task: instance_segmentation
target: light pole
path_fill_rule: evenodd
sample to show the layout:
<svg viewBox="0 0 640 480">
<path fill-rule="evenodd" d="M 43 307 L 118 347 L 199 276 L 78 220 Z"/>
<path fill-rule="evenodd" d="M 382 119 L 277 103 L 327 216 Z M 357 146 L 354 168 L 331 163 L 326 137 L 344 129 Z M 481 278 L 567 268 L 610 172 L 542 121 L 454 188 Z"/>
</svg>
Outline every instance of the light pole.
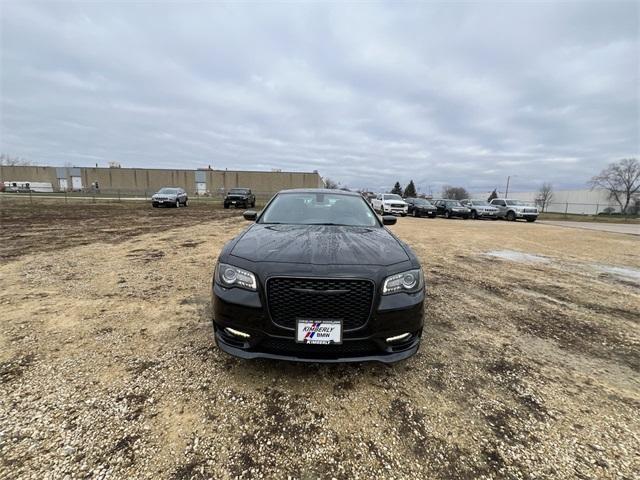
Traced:
<svg viewBox="0 0 640 480">
<path fill-rule="evenodd" d="M 505 199 L 508 198 L 508 194 L 510 181 L 511 176 L 510 174 L 507 178 L 506 188 L 505 193 Z M 517 177 L 519 175 L 513 175 L 513 177 Z"/>
</svg>

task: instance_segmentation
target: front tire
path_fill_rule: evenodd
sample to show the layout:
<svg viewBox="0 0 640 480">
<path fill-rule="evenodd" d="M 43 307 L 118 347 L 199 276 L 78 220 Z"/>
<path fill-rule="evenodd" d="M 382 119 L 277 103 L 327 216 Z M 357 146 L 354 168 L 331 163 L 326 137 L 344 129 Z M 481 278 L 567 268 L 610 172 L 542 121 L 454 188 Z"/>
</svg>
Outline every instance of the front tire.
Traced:
<svg viewBox="0 0 640 480">
<path fill-rule="evenodd" d="M 516 220 L 516 216 L 514 212 L 513 211 L 509 211 L 507 214 L 506 219 L 509 221 L 514 221 Z"/>
<path fill-rule="evenodd" d="M 178 200 L 176 200 L 175 204 L 175 208 L 179 208 L 181 205 L 180 206 L 180 201 Z"/>
<path fill-rule="evenodd" d="M 405 213 L 401 213 L 402 218 L 403 217 L 406 217 L 408 215 Z"/>
<path fill-rule="evenodd" d="M 420 215 L 418 211 L 414 207 L 413 213 L 412 211 L 413 217 L 420 217 Z"/>
<path fill-rule="evenodd" d="M 478 219 L 478 215 L 476 211 L 474 210 L 473 209 L 471 213 L 471 217 L 473 220 L 477 220 Z"/>
<path fill-rule="evenodd" d="M 444 215 L 446 219 L 450 219 L 451 217 L 451 215 L 449 211 L 447 210 Z"/>
<path fill-rule="evenodd" d="M 224 209 L 229 209 L 229 205 L 226 203 L 224 203 Z"/>
</svg>

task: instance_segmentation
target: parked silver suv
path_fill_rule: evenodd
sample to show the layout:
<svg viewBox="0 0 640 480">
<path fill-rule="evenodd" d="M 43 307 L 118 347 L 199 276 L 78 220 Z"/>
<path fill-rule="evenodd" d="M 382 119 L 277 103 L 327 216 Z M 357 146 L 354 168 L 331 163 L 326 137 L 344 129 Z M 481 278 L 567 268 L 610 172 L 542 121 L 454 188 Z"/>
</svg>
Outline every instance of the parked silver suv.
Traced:
<svg viewBox="0 0 640 480">
<path fill-rule="evenodd" d="M 534 222 L 537 218 L 539 214 L 538 208 L 523 201 L 511 199 L 503 199 L 497 198 L 492 200 L 490 204 L 498 208 L 498 217 L 511 221 L 515 221 L 516 219 L 523 218 L 530 222 Z"/>
<path fill-rule="evenodd" d="M 485 200 L 465 199 L 460 201 L 463 205 L 471 210 L 471 219 L 490 218 L 494 220 L 498 219 L 498 208 L 491 205 Z"/>
<path fill-rule="evenodd" d="M 155 207 L 163 206 L 184 207 L 188 206 L 188 196 L 185 190 L 179 187 L 163 187 L 152 196 L 152 206 Z"/>
</svg>

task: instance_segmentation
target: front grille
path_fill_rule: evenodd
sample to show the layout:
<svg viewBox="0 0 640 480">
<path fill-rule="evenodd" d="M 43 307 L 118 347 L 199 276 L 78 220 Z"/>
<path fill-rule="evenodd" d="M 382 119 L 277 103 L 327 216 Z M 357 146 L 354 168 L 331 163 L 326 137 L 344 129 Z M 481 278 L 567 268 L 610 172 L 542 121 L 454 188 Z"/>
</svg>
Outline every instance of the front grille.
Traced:
<svg viewBox="0 0 640 480">
<path fill-rule="evenodd" d="M 270 314 L 274 323 L 284 328 L 295 329 L 297 319 L 342 319 L 344 331 L 357 329 L 365 325 L 369 318 L 374 296 L 374 284 L 367 280 L 337 279 L 276 278 L 275 278 L 267 281 L 267 301 Z"/>
<path fill-rule="evenodd" d="M 342 344 L 338 345 L 312 345 L 301 343 L 297 343 L 293 340 L 267 338 L 257 347 L 262 351 L 269 353 L 285 355 L 296 355 L 305 358 L 324 358 L 332 356 L 336 357 L 363 356 L 380 354 L 381 350 L 376 344 L 371 341 L 360 340 L 354 341 L 346 341 Z"/>
<path fill-rule="evenodd" d="M 525 208 L 524 211 L 526 213 L 537 213 L 537 210 L 532 208 Z"/>
<path fill-rule="evenodd" d="M 405 206 L 402 204 L 391 204 L 391 207 L 394 208 L 402 208 Z"/>
</svg>

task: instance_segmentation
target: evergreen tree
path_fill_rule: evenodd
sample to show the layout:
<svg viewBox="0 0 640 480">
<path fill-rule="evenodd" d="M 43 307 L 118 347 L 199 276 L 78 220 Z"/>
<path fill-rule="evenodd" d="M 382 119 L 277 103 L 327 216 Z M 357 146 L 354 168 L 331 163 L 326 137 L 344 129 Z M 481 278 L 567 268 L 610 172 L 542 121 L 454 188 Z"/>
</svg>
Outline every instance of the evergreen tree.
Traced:
<svg viewBox="0 0 640 480">
<path fill-rule="evenodd" d="M 404 191 L 404 197 L 412 198 L 416 198 L 417 194 L 413 180 L 410 180 L 409 184 L 406 187 Z"/>
<path fill-rule="evenodd" d="M 402 187 L 401 187 L 399 182 L 397 181 L 394 186 L 390 193 L 395 194 L 402 196 L 403 194 Z"/>
</svg>

